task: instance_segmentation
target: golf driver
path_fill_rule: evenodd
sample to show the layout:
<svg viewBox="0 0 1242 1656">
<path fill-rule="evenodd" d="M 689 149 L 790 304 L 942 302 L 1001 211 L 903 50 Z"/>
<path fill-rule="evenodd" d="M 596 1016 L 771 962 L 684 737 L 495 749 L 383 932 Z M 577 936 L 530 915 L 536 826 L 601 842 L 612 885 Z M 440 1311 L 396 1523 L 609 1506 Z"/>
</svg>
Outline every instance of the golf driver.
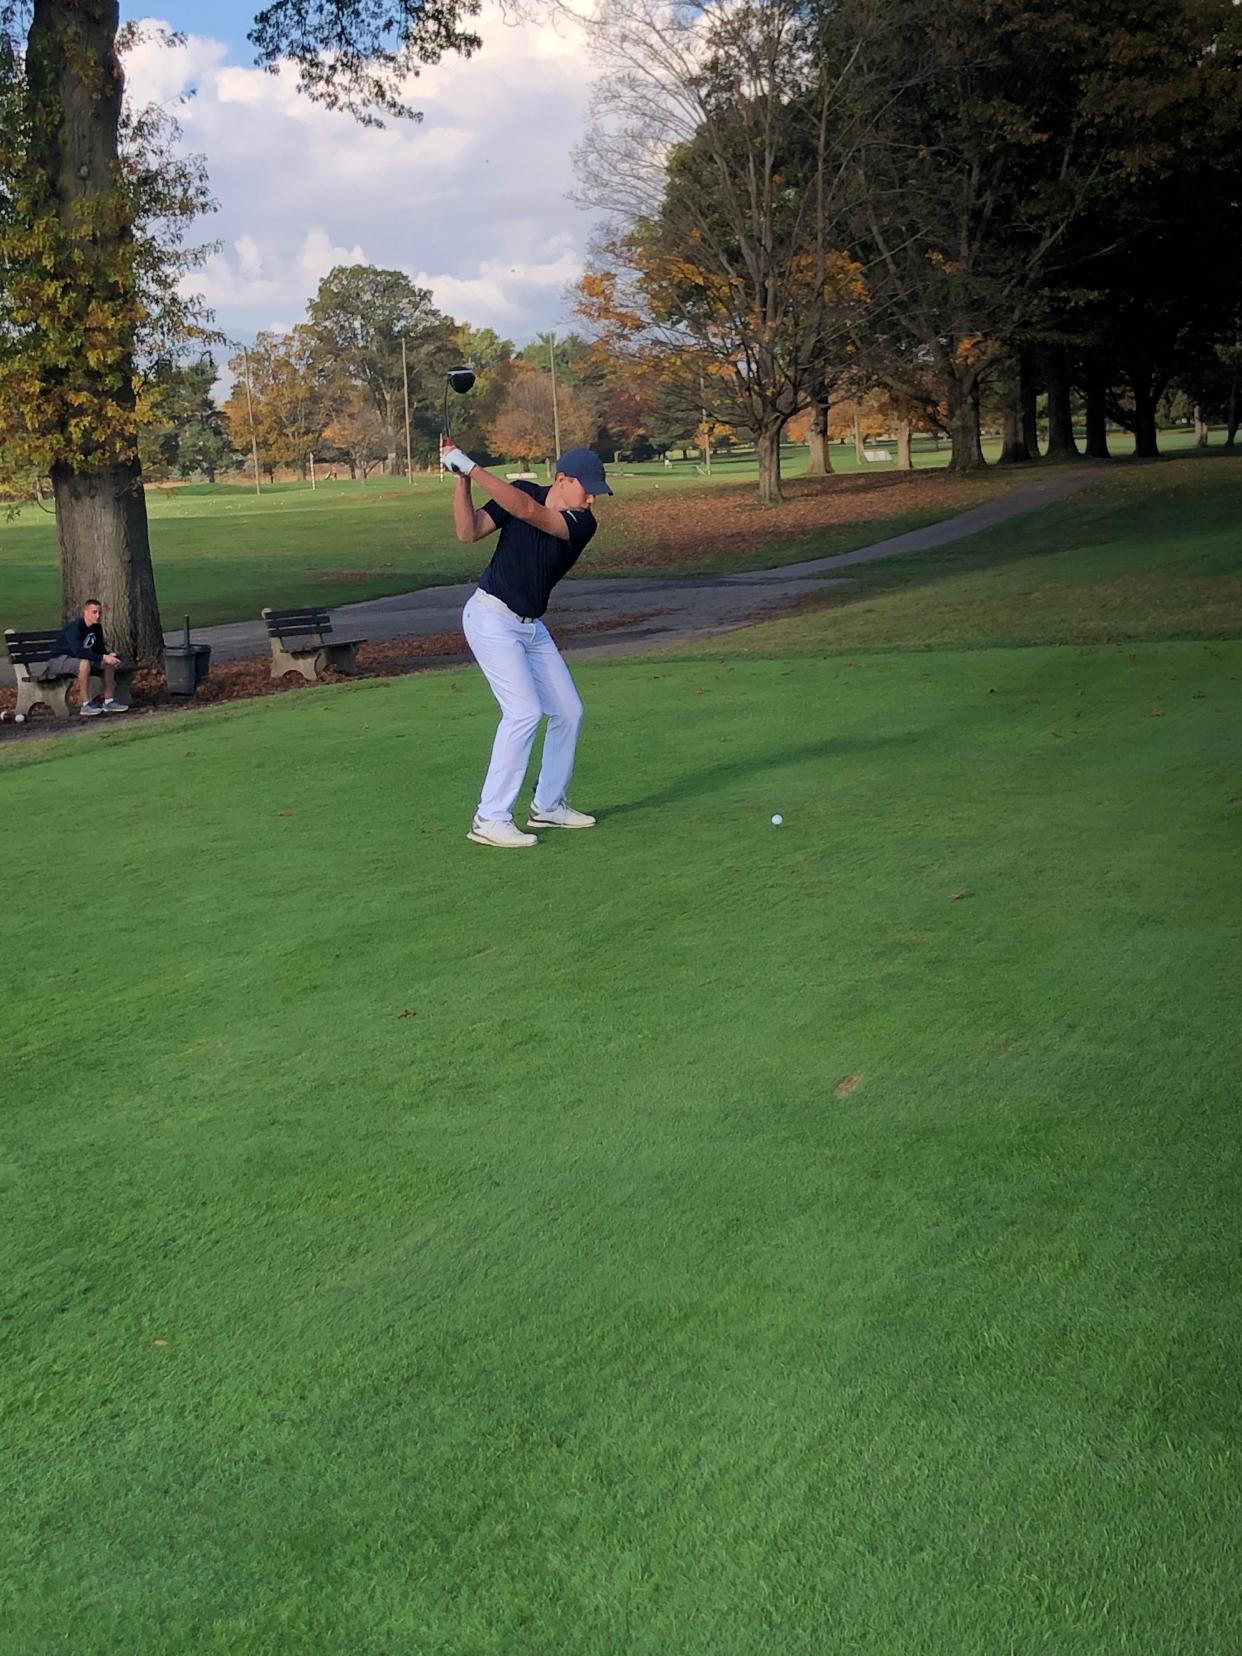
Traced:
<svg viewBox="0 0 1242 1656">
<path fill-rule="evenodd" d="M 464 395 L 473 388 L 476 378 L 474 371 L 467 366 L 461 365 L 450 369 L 446 376 L 443 412 L 443 432 L 446 436 L 450 435 L 448 408 L 449 391 Z"/>
</svg>

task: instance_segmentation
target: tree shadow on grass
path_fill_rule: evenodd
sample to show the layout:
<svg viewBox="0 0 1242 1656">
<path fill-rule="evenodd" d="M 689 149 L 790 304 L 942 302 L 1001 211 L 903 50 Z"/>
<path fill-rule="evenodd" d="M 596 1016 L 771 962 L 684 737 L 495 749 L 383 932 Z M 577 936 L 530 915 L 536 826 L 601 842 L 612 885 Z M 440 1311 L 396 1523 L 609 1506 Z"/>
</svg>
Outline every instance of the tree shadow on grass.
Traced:
<svg viewBox="0 0 1242 1656">
<path fill-rule="evenodd" d="M 736 781 L 786 766 L 817 759 L 829 759 L 914 743 L 919 733 L 912 732 L 877 738 L 831 738 L 773 750 L 746 758 L 731 760 L 688 773 L 665 789 L 614 805 L 600 807 L 601 820 L 670 805 L 711 794 Z"/>
</svg>

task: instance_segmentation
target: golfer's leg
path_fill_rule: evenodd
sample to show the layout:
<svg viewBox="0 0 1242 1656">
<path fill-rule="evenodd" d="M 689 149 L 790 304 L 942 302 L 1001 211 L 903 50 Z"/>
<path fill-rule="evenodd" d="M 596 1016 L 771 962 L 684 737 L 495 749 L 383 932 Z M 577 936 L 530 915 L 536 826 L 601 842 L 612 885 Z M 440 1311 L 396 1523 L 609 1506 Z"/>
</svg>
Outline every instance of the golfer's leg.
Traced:
<svg viewBox="0 0 1242 1656">
<path fill-rule="evenodd" d="M 112 700 L 115 684 L 115 669 L 110 665 L 105 664 L 102 671 L 105 700 Z"/>
<path fill-rule="evenodd" d="M 80 706 L 84 704 L 90 699 L 90 681 L 91 665 L 88 659 L 80 658 L 77 672 L 77 687 Z"/>
<path fill-rule="evenodd" d="M 513 805 L 522 785 L 542 711 L 522 640 L 523 625 L 471 600 L 463 611 L 463 625 L 468 643 L 500 707 L 502 713 L 477 813 L 479 820 L 511 821 Z"/>
<path fill-rule="evenodd" d="M 534 795 L 535 808 L 552 809 L 566 798 L 573 771 L 577 742 L 583 715 L 583 705 L 566 664 L 546 627 L 538 621 L 533 639 L 527 646 L 527 656 L 542 710 L 549 715 L 541 768 Z"/>
</svg>

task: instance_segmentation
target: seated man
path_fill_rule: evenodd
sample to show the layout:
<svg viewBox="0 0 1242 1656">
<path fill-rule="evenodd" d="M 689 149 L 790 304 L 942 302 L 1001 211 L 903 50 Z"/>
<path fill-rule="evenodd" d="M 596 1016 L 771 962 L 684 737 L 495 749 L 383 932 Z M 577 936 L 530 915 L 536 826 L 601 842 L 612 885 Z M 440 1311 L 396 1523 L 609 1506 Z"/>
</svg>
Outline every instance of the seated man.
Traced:
<svg viewBox="0 0 1242 1656">
<path fill-rule="evenodd" d="M 81 716 L 97 716 L 104 713 L 120 713 L 128 710 L 127 705 L 114 699 L 115 670 L 120 664 L 120 657 L 108 650 L 101 623 L 102 609 L 98 599 L 87 599 L 83 606 L 81 616 L 67 623 L 62 629 L 55 642 L 55 652 L 49 664 L 54 671 L 76 674 Z M 89 682 L 92 671 L 102 676 L 104 689 L 103 699 L 90 697 Z"/>
</svg>

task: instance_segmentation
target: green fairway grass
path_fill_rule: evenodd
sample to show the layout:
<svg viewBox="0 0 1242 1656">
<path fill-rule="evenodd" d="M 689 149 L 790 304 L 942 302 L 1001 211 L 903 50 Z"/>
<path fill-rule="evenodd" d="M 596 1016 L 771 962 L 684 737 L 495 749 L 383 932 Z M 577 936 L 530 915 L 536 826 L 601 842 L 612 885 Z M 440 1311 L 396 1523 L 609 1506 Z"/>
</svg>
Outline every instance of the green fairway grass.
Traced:
<svg viewBox="0 0 1242 1656">
<path fill-rule="evenodd" d="M 20 745 L 0 774 L 6 936 L 0 1016 L 5 1065 L 0 1648 L 27 1656 L 285 1656 L 296 1653 L 990 1656 L 1012 1653 L 1223 1653 L 1239 1647 L 1239 1263 L 1236 1123 L 1242 642 L 1185 642 L 1118 647 L 739 657 L 578 665 L 588 716 L 575 796 L 602 824 L 509 857 L 464 840 L 494 722 L 474 672 L 374 681 Z"/>
<path fill-rule="evenodd" d="M 366 486 L 347 481 L 267 486 L 259 496 L 237 483 L 148 490 L 153 555 L 164 623 L 173 628 L 187 611 L 198 626 L 257 617 L 263 605 L 341 604 L 418 588 L 471 580 L 487 553 L 457 542 L 452 529 L 450 483 L 421 475 L 412 480 L 373 477 Z M 680 575 L 768 567 L 796 558 L 843 552 L 951 515 L 962 507 L 947 497 L 909 510 L 846 521 L 811 539 L 796 537 L 778 512 L 755 513 L 754 535 L 743 551 L 718 552 L 708 538 L 693 558 L 678 558 L 674 572 Z M 59 616 L 59 570 L 54 518 L 49 508 L 30 507 L 0 523 L 0 628 L 48 626 Z M 753 455 L 721 458 L 708 478 L 692 464 L 620 464 L 612 468 L 619 503 L 714 495 L 720 488 L 752 486 L 757 472 Z M 608 521 L 611 502 L 600 508 L 604 531 L 580 567 L 581 575 L 633 574 L 632 552 L 642 547 L 642 527 L 627 531 L 623 517 Z M 914 455 L 918 469 L 944 469 L 949 447 L 921 440 Z M 843 477 L 859 472 L 851 446 L 833 445 L 832 464 Z M 977 485 L 984 490 L 1007 488 L 1029 474 L 1010 472 L 991 474 Z M 783 463 L 788 478 L 805 473 L 806 449 L 790 448 Z M 1166 448 L 1186 446 L 1187 433 L 1162 436 Z M 892 469 L 874 465 L 862 469 L 886 478 Z M 660 575 L 659 563 L 642 565 L 643 575 Z M 752 507 L 750 493 L 738 498 L 740 511 Z"/>
<path fill-rule="evenodd" d="M 3 1045 L 0 1652 L 93 1656 L 609 1652 L 904 1656 L 1233 1652 L 1242 1642 L 1237 1131 L 1242 681 L 1236 460 L 1199 458 L 1111 474 L 1069 502 L 942 551 L 854 571 L 859 595 L 680 653 L 575 667 L 589 715 L 574 795 L 602 824 L 510 858 L 464 840 L 495 717 L 474 671 L 372 681 L 0 746 L 0 851 L 6 868 L 0 1038 Z"/>
</svg>

